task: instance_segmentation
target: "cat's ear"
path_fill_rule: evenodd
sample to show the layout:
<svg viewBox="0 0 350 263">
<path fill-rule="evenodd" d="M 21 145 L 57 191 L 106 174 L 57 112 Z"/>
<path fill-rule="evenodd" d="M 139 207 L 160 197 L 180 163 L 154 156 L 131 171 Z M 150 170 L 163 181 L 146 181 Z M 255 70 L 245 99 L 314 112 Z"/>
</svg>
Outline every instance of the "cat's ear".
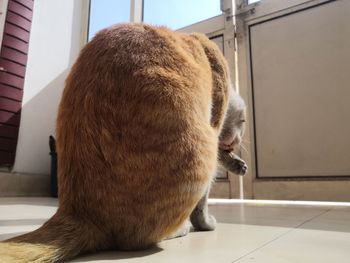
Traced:
<svg viewBox="0 0 350 263">
<path fill-rule="evenodd" d="M 211 41 L 203 34 L 195 33 L 190 35 L 198 41 L 199 41 L 208 59 L 211 68 L 212 74 L 212 81 L 213 85 L 212 90 L 212 103 L 211 122 L 211 126 L 219 130 L 221 129 L 227 108 L 228 102 L 228 88 L 230 85 L 230 80 L 228 72 L 228 67 L 225 59 L 223 55 L 217 45 Z"/>
</svg>

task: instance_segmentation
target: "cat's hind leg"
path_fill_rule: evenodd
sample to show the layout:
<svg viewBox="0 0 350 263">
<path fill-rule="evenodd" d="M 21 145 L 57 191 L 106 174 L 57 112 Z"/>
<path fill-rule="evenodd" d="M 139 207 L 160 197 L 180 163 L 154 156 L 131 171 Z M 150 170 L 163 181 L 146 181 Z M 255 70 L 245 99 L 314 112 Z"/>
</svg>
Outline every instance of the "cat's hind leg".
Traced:
<svg viewBox="0 0 350 263">
<path fill-rule="evenodd" d="M 195 230 L 200 231 L 211 231 L 215 229 L 216 225 L 216 221 L 215 217 L 209 214 L 208 209 L 208 203 L 209 187 L 205 194 L 200 200 L 197 204 L 195 208 L 192 212 L 190 216 L 190 220 Z"/>
</svg>

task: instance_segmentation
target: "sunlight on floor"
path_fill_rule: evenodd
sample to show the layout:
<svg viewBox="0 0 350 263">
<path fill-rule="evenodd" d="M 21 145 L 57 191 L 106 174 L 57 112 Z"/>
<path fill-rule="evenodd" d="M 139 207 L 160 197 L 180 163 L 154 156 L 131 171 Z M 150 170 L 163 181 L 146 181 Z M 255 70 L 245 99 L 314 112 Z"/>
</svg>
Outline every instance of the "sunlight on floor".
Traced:
<svg viewBox="0 0 350 263">
<path fill-rule="evenodd" d="M 304 201 L 282 200 L 252 200 L 244 199 L 246 200 L 238 199 L 216 199 L 212 198 L 214 199 L 209 199 L 209 204 L 215 205 L 216 204 L 250 204 L 281 205 L 289 205 L 304 206 L 302 205 L 314 206 L 345 207 L 350 207 L 350 202 L 336 202 L 314 201 Z"/>
</svg>

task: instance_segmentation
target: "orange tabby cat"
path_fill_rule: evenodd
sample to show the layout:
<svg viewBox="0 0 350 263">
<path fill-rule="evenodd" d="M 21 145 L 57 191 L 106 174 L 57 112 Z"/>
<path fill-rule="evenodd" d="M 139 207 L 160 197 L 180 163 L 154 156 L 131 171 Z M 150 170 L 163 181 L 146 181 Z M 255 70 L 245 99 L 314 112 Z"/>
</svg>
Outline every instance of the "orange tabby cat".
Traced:
<svg viewBox="0 0 350 263">
<path fill-rule="evenodd" d="M 165 28 L 139 24 L 122 24 L 101 31 L 85 46 L 67 79 L 57 118 L 57 139 L 59 183 L 59 207 L 57 213 L 38 230 L 0 243 L 1 262 L 61 262 L 85 252 L 110 249 L 121 249 L 125 250 L 142 249 L 156 243 L 178 231 L 197 205 L 201 206 L 214 175 L 218 156 L 218 139 L 227 108 L 229 79 L 225 60 L 217 47 L 203 35 L 175 33 Z M 215 219 L 206 214 L 208 209 L 195 209 L 196 213 L 190 217 L 198 231 L 214 229 Z M 195 221 L 197 216 L 201 218 L 200 222 Z"/>
</svg>

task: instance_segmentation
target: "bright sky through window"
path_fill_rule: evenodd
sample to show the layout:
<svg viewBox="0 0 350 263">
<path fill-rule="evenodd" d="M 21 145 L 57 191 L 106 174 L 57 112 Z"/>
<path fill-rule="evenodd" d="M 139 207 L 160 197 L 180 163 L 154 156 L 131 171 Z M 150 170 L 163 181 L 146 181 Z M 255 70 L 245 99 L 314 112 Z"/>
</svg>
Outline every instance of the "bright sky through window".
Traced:
<svg viewBox="0 0 350 263">
<path fill-rule="evenodd" d="M 144 0 L 144 22 L 154 24 L 161 25 L 165 25 L 173 29 L 178 29 L 203 20 L 216 16 L 221 14 L 220 5 L 220 0 Z"/>
<path fill-rule="evenodd" d="M 201 21 L 221 14 L 220 5 L 220 0 L 144 0 L 144 22 L 157 25 L 164 25 L 173 29 L 177 29 Z M 91 0 L 89 31 L 89 40 L 100 30 L 113 24 L 124 22 L 128 22 L 130 19 L 130 0 Z"/>
<path fill-rule="evenodd" d="M 89 31 L 89 40 L 100 30 L 113 24 L 124 22 L 129 22 L 130 18 L 130 0 L 91 0 L 90 12 Z"/>
</svg>

